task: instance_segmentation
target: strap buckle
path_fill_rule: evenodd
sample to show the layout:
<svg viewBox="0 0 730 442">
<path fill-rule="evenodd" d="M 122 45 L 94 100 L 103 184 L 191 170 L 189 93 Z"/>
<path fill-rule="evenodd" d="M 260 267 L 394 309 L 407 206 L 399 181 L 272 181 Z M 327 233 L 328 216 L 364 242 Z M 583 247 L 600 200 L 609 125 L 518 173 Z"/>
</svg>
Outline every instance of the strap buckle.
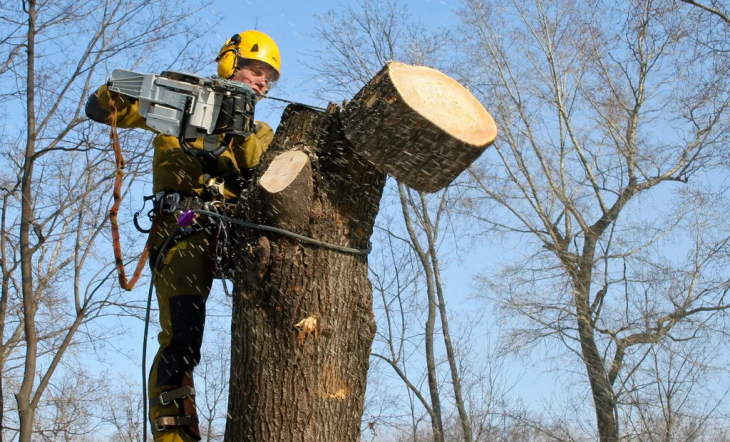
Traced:
<svg viewBox="0 0 730 442">
<path fill-rule="evenodd" d="M 182 387 L 177 389 L 163 392 L 156 398 L 151 398 L 149 402 L 150 402 L 150 406 L 156 406 L 158 405 L 165 406 L 169 405 L 172 401 L 195 395 L 195 389 L 192 387 Z"/>
<path fill-rule="evenodd" d="M 188 426 L 199 425 L 198 417 L 191 415 L 182 415 L 180 416 L 163 416 L 159 417 L 155 420 L 154 425 L 156 431 L 161 432 L 167 431 L 168 427 Z"/>
<path fill-rule="evenodd" d="M 224 199 L 225 185 L 225 181 L 220 177 L 212 177 L 205 182 L 205 186 L 211 196 L 213 200 L 219 200 Z"/>
<path fill-rule="evenodd" d="M 165 399 L 167 392 L 164 392 L 160 394 L 158 398 L 160 405 L 165 406 L 169 405 L 173 400 L 173 399 L 169 398 L 171 399 L 165 400 Z"/>
</svg>

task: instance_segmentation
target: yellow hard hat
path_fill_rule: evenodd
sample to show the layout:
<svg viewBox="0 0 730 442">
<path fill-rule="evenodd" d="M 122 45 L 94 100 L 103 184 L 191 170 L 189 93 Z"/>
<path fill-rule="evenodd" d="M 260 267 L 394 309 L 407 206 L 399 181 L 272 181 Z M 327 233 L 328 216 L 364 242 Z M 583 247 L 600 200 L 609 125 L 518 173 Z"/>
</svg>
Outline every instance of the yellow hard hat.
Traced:
<svg viewBox="0 0 730 442">
<path fill-rule="evenodd" d="M 272 38 L 261 32 L 254 30 L 248 30 L 230 37 L 221 49 L 216 60 L 218 64 L 217 69 L 219 76 L 227 79 L 233 76 L 234 72 L 240 67 L 241 59 L 256 60 L 263 62 L 272 67 L 276 73 L 276 77 L 273 81 L 277 80 L 280 74 L 281 61 L 280 54 L 278 47 Z"/>
</svg>

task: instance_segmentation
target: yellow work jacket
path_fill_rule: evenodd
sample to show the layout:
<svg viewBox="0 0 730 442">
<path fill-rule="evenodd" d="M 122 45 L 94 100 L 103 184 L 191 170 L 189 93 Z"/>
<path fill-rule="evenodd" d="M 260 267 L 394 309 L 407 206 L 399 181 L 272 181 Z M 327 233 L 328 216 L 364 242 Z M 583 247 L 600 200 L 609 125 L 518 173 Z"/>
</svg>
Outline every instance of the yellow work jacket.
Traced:
<svg viewBox="0 0 730 442">
<path fill-rule="evenodd" d="M 117 110 L 117 128 L 139 128 L 151 131 L 157 134 L 153 142 L 154 151 L 153 162 L 153 192 L 175 192 L 200 195 L 204 189 L 204 176 L 216 177 L 238 169 L 243 170 L 252 168 L 258 165 L 261 156 L 273 139 L 274 133 L 270 126 L 262 122 L 256 122 L 257 131 L 249 137 L 228 137 L 227 147 L 212 166 L 204 166 L 202 160 L 184 152 L 176 137 L 162 134 L 146 125 L 145 119 L 138 113 L 138 102 L 122 96 L 117 96 L 114 103 Z M 224 178 L 224 193 L 227 200 L 235 200 L 242 190 L 234 175 Z M 106 86 L 101 86 L 91 99 L 96 99 L 100 108 L 108 112 L 110 95 Z M 203 137 L 187 143 L 194 149 L 203 149 Z M 224 134 L 218 137 L 219 146 L 226 142 Z M 107 116 L 103 122 L 110 125 L 109 119 Z"/>
</svg>

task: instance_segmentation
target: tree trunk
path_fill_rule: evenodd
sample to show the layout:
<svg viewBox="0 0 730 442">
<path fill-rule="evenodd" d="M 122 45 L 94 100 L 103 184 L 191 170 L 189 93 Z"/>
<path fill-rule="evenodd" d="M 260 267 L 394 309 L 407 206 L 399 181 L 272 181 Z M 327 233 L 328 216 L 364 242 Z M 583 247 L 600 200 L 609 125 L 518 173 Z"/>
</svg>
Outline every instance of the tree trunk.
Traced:
<svg viewBox="0 0 730 442">
<path fill-rule="evenodd" d="M 20 234 L 21 283 L 23 310 L 24 334 L 26 350 L 23 379 L 19 390 L 15 395 L 17 404 L 20 428 L 19 435 L 19 442 L 31 442 L 35 409 L 31 402 L 31 398 L 36 372 L 37 342 L 35 323 L 36 304 L 34 291 L 32 261 L 33 250 L 30 244 L 30 230 L 34 222 L 32 185 L 36 135 L 35 99 L 34 92 L 34 64 L 36 1 L 29 0 L 27 4 L 28 23 L 27 44 L 27 77 L 26 81 L 27 91 L 27 121 L 26 148 L 22 176 L 21 192 L 22 196 Z"/>
<path fill-rule="evenodd" d="M 595 407 L 600 442 L 617 442 L 619 438 L 619 430 L 616 415 L 617 410 L 614 392 L 606 370 L 605 361 L 598 349 L 595 338 L 595 330 L 589 296 L 592 279 L 593 259 L 595 252 L 595 240 L 587 238 L 583 250 L 580 269 L 572 275 L 576 308 L 576 314 L 582 357 L 588 376 Z"/>
<path fill-rule="evenodd" d="M 435 326 L 437 311 L 435 280 L 432 267 L 429 261 L 428 256 L 421 246 L 411 218 L 407 204 L 406 189 L 402 184 L 398 186 L 402 212 L 407 230 L 411 241 L 411 245 L 419 258 L 423 269 L 426 286 L 425 290 L 428 301 L 427 319 L 424 327 L 425 333 L 424 339 L 426 363 L 426 375 L 431 401 L 431 417 L 432 441 L 437 442 L 444 442 L 443 417 L 441 407 L 441 397 L 439 391 L 439 381 L 434 348 L 435 332 Z"/>
<path fill-rule="evenodd" d="M 455 404 L 458 412 L 464 442 L 473 442 L 474 438 L 468 413 L 466 409 L 466 404 L 462 395 L 461 380 L 457 360 L 457 356 L 452 343 L 444 293 L 444 285 L 441 278 L 439 261 L 437 251 L 437 240 L 433 224 L 426 209 L 426 199 L 424 193 L 419 193 L 423 210 L 424 225 L 428 244 L 428 253 L 433 271 L 434 282 L 438 303 L 439 315 L 441 320 L 442 332 L 452 383 Z"/>
<path fill-rule="evenodd" d="M 375 329 L 366 255 L 337 251 L 254 229 L 240 229 L 237 238 L 240 268 L 234 301 L 231 386 L 226 441 L 271 441 L 355 441 L 359 439 L 369 355 Z M 247 207 L 243 208 L 243 217 L 250 221 L 282 228 L 329 243 L 352 248 L 367 249 L 385 180 L 384 175 L 345 146 L 337 112 L 324 114 L 291 105 L 285 112 L 274 142 L 262 159 L 259 172 L 266 171 L 273 159 L 286 151 L 297 150 L 310 155 L 311 167 L 302 167 L 290 188 L 272 192 L 256 185 L 246 194 Z"/>
<path fill-rule="evenodd" d="M 6 219 L 8 203 L 8 198 L 11 192 L 3 187 L 0 187 L 0 191 L 4 193 L 2 205 L 0 209 L 0 261 L 2 278 L 0 281 L 0 442 L 3 442 L 4 414 L 5 406 L 4 399 L 5 389 L 4 391 L 3 375 L 6 361 L 5 348 L 5 338 L 4 331 L 6 324 L 9 293 L 8 285 L 10 281 L 8 267 L 8 260 L 6 250 Z"/>
<path fill-rule="evenodd" d="M 237 229 L 237 278 L 234 299 L 230 391 L 226 441 L 352 442 L 359 440 L 369 357 L 375 330 L 371 288 L 368 278 L 367 251 L 353 249 L 368 249 L 387 172 L 413 186 L 435 192 L 446 185 L 463 170 L 495 139 L 497 127 L 485 109 L 458 83 L 433 69 L 390 63 L 342 111 L 333 105 L 327 113 L 319 113 L 303 107 L 291 106 L 285 111 L 273 142 L 260 163 L 237 212 L 244 220 L 281 229 L 326 243 L 319 245 L 271 230 Z M 352 249 L 334 251 L 328 244 Z"/>
</svg>

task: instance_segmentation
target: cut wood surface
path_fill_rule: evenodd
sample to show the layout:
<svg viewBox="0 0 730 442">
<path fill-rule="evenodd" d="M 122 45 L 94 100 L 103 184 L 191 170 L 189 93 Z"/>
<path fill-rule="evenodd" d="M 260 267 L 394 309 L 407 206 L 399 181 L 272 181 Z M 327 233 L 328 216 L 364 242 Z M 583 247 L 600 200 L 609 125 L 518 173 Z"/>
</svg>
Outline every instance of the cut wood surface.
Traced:
<svg viewBox="0 0 730 442">
<path fill-rule="evenodd" d="M 299 174 L 302 168 L 308 164 L 309 160 L 307 154 L 301 151 L 289 151 L 278 155 L 273 161 L 260 180 L 260 185 L 266 190 L 271 193 L 276 193 L 281 191 L 291 184 Z"/>
<path fill-rule="evenodd" d="M 312 193 L 312 170 L 308 154 L 301 151 L 294 150 L 284 152 L 276 156 L 267 167 L 259 182 L 263 191 L 261 195 L 268 205 L 267 210 L 263 211 L 264 218 L 274 226 L 298 233 L 305 233 L 309 222 L 309 216 Z"/>
<path fill-rule="evenodd" d="M 345 135 L 356 152 L 373 163 L 378 168 L 414 189 L 429 192 L 440 190 L 451 182 L 475 160 L 496 139 L 497 131 L 495 122 L 481 104 L 468 90 L 453 79 L 437 70 L 422 66 L 412 66 L 392 61 L 384 67 L 376 77 L 363 88 L 344 109 L 342 119 Z"/>
</svg>

